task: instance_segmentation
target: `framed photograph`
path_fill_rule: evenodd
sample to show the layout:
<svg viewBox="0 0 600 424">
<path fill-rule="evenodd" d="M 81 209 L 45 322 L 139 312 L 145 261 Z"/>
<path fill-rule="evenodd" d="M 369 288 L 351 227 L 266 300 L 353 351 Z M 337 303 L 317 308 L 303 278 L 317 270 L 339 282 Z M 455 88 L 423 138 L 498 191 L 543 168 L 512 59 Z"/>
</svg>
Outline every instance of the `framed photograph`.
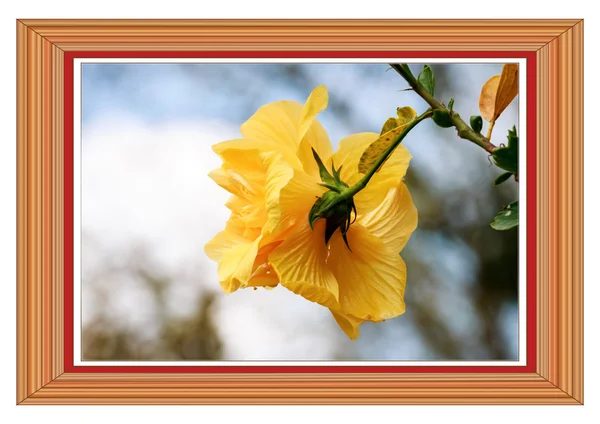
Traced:
<svg viewBox="0 0 600 424">
<path fill-rule="evenodd" d="M 17 20 L 17 404 L 583 404 L 583 20 Z"/>
</svg>

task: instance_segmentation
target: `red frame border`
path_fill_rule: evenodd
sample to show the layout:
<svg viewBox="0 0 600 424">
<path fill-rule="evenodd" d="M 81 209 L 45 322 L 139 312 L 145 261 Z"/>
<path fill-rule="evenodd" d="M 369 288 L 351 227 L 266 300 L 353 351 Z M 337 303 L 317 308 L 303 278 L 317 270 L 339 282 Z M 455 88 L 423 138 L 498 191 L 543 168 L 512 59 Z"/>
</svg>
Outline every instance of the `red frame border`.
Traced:
<svg viewBox="0 0 600 424">
<path fill-rule="evenodd" d="M 70 373 L 131 373 L 326 373 L 453 373 L 457 372 L 472 373 L 531 373 L 536 371 L 536 325 L 537 321 L 536 300 L 536 266 L 529 266 L 527 274 L 527 357 L 525 366 L 342 366 L 292 366 L 288 365 L 264 366 L 226 365 L 192 366 L 77 366 L 73 364 L 74 331 L 73 290 L 73 121 L 73 70 L 75 58 L 264 58 L 295 58 L 299 59 L 322 58 L 386 58 L 395 57 L 418 58 L 500 58 L 504 57 L 525 58 L 527 62 L 527 184 L 527 261 L 531 264 L 536 264 L 536 93 L 536 53 L 503 51 L 491 52 L 383 52 L 363 51 L 351 52 L 301 51 L 272 52 L 246 51 L 214 52 L 186 51 L 178 52 L 85 52 L 64 52 L 64 243 L 64 371 Z"/>
</svg>

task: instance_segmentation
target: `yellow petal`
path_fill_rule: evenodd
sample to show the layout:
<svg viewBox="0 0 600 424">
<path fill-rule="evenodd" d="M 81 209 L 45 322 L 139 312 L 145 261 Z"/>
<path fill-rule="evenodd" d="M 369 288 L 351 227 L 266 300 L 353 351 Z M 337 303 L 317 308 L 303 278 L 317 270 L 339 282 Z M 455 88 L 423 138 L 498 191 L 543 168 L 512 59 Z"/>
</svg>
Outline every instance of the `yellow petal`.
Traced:
<svg viewBox="0 0 600 424">
<path fill-rule="evenodd" d="M 231 147 L 236 145 L 239 139 L 222 142 L 213 146 L 213 150 L 218 152 L 219 156 L 223 159 L 223 163 L 222 167 L 226 170 L 233 169 L 243 174 L 247 179 L 254 180 L 258 182 L 264 180 L 264 173 L 262 170 L 262 163 L 259 155 L 263 150 L 259 148 L 268 149 L 276 148 L 269 143 L 259 142 L 251 148 L 253 141 L 248 139 L 244 144 L 245 148 L 237 148 Z"/>
<path fill-rule="evenodd" d="M 337 323 L 347 336 L 352 340 L 356 340 L 360 335 L 359 325 L 365 321 L 344 313 L 339 310 L 330 309 L 333 316 Z"/>
<path fill-rule="evenodd" d="M 322 111 L 326 109 L 328 102 L 328 92 L 325 86 L 322 85 L 315 88 L 310 95 L 302 108 L 299 122 L 298 141 L 300 141 L 308 131 L 317 115 Z"/>
<path fill-rule="evenodd" d="M 313 232 L 308 223 L 308 218 L 297 223 L 291 233 L 286 237 L 285 241 L 274 250 L 269 256 L 269 260 L 279 277 L 281 285 L 309 300 L 328 307 L 335 307 L 337 303 L 339 288 L 336 280 L 327 264 L 328 252 L 324 242 L 325 223 L 323 219 L 316 221 Z"/>
<path fill-rule="evenodd" d="M 353 198 L 359 215 L 365 214 L 374 209 L 383 201 L 389 190 L 397 186 L 406 173 L 411 157 L 407 149 L 401 144 L 395 150 L 376 174 L 371 179 L 367 186 Z M 358 172 L 358 164 L 363 153 L 369 145 L 380 136 L 375 133 L 357 133 L 344 138 L 340 142 L 338 151 L 331 158 L 337 168 L 342 164 L 341 179 L 351 187 L 364 176 Z"/>
<path fill-rule="evenodd" d="M 269 261 L 268 257 L 275 248 L 281 244 L 281 242 L 276 242 L 265 245 L 259 249 L 253 267 L 253 272 L 250 279 L 247 284 L 248 287 L 265 287 L 272 288 L 278 285 L 279 281 L 279 278 Z"/>
<path fill-rule="evenodd" d="M 333 154 L 333 150 L 328 135 L 319 122 L 315 120 L 301 142 L 297 151 L 298 158 L 305 172 L 314 176 L 319 176 L 319 171 L 318 166 L 312 152 L 313 147 L 322 160 L 325 160 Z"/>
<path fill-rule="evenodd" d="M 241 130 L 244 137 L 274 143 L 283 150 L 296 154 L 300 146 L 300 142 L 304 139 L 321 154 L 328 156 L 332 151 L 329 139 L 324 129 L 315 119 L 318 113 L 326 108 L 328 100 L 327 88 L 320 86 L 313 91 L 304 105 L 293 101 L 282 101 L 268 104 L 262 107 L 246 122 L 242 125 Z M 267 151 L 270 149 L 263 146 L 262 151 Z M 297 163 L 292 163 L 295 167 Z"/>
<path fill-rule="evenodd" d="M 330 157 L 333 153 L 333 148 L 330 141 L 327 133 L 320 122 L 315 119 L 304 136 L 302 140 L 303 141 L 307 140 L 310 144 L 317 152 L 323 159 Z"/>
<path fill-rule="evenodd" d="M 232 169 L 226 170 L 222 168 L 218 168 L 209 172 L 209 177 L 215 181 L 219 185 L 236 196 L 246 200 L 250 201 L 254 198 L 262 198 L 264 195 L 264 189 L 260 183 L 247 179 L 244 175 L 237 171 Z"/>
<path fill-rule="evenodd" d="M 260 156 L 266 170 L 265 195 L 265 206 L 268 216 L 268 220 L 264 228 L 263 234 L 271 234 L 281 221 L 281 212 L 280 201 L 281 191 L 288 183 L 294 174 L 294 171 L 279 153 L 272 152 L 270 153 L 264 153 Z"/>
<path fill-rule="evenodd" d="M 264 182 L 246 179 L 244 175 L 232 169 L 227 170 L 220 168 L 210 172 L 209 175 L 214 181 L 234 195 L 226 202 L 226 206 L 230 208 L 234 214 L 242 220 L 247 229 L 256 228 L 261 229 L 267 221 L 267 212 L 264 205 L 265 193 Z M 263 175 L 266 172 L 262 171 Z"/>
<path fill-rule="evenodd" d="M 401 182 L 398 186 L 390 191 L 384 200 L 378 207 L 367 214 L 358 217 L 357 222 L 366 228 L 370 234 L 376 236 L 388 247 L 394 252 L 399 253 L 404 247 L 408 241 L 413 231 L 417 228 L 418 220 L 418 213 L 411 196 L 405 183 Z"/>
<path fill-rule="evenodd" d="M 328 135 L 320 123 L 316 120 L 316 116 L 322 111 L 326 109 L 328 102 L 328 93 L 325 86 L 319 86 L 313 90 L 302 109 L 299 127 L 299 136 L 300 144 L 297 151 L 297 155 L 301 162 L 305 171 L 312 175 L 319 175 L 318 167 L 312 153 L 313 147 L 321 158 L 325 159 L 329 157 L 333 154 L 333 150 Z"/>
<path fill-rule="evenodd" d="M 258 154 L 266 152 L 279 152 L 289 162 L 291 166 L 298 168 L 302 166 L 296 155 L 298 145 L 291 147 L 286 144 L 275 141 L 246 138 L 229 140 L 216 144 L 212 146 L 213 151 L 223 158 L 226 164 L 229 163 L 231 168 L 239 170 L 252 170 L 259 162 Z"/>
<path fill-rule="evenodd" d="M 398 254 L 390 249 L 378 238 L 370 234 L 367 229 L 356 223 L 350 227 L 347 236 L 352 253 L 346 246 L 338 230 L 331 239 L 331 254 L 329 260 L 329 265 L 339 284 L 339 300 L 343 312 L 359 319 L 377 321 L 395 317 L 405 312 L 404 294 L 406 279 L 406 268 L 404 262 Z"/>
<path fill-rule="evenodd" d="M 312 155 L 311 146 L 323 157 L 327 159 L 332 153 L 332 147 L 326 132 L 316 118 L 319 113 L 327 107 L 328 99 L 327 89 L 323 86 L 318 86 L 309 96 L 304 106 L 294 101 L 282 101 L 268 104 L 260 108 L 240 129 L 245 138 L 259 140 L 268 144 L 261 144 L 260 151 L 269 151 L 278 148 L 293 167 L 303 167 L 309 173 L 314 171 L 316 164 Z"/>
<path fill-rule="evenodd" d="M 294 152 L 297 150 L 301 137 L 299 137 L 299 126 L 303 105 L 298 102 L 285 100 L 267 104 L 259 108 L 256 113 L 249 118 L 241 127 L 241 134 L 246 138 L 261 140 L 278 144 L 287 148 Z"/>
<path fill-rule="evenodd" d="M 254 288 L 261 287 L 269 289 L 277 286 L 279 282 L 278 278 L 274 271 L 270 271 L 266 268 L 258 268 L 256 272 L 247 283 L 246 287 L 252 287 Z M 270 272 L 270 274 L 266 273 Z"/>
<path fill-rule="evenodd" d="M 248 201 L 244 199 L 237 196 L 233 195 L 226 201 L 225 206 L 235 213 L 241 213 L 242 210 L 248 205 Z"/>
<path fill-rule="evenodd" d="M 243 156 L 238 156 L 247 154 L 247 150 L 269 151 L 276 150 L 283 146 L 275 141 L 250 138 L 239 138 L 235 139 L 232 139 L 220 142 L 212 146 L 213 151 L 226 160 L 235 160 L 236 156 L 242 160 L 235 162 L 242 165 L 244 164 Z M 238 154 L 228 157 L 223 157 L 231 150 L 239 150 Z"/>
<path fill-rule="evenodd" d="M 220 261 L 224 254 L 235 246 L 240 244 L 252 242 L 253 241 L 243 237 L 243 225 L 235 220 L 230 220 L 226 225 L 226 229 L 220 232 L 210 241 L 205 245 L 204 250 L 208 257 L 215 261 Z"/>
<path fill-rule="evenodd" d="M 318 197 L 322 196 L 327 189 L 319 185 L 321 181 L 316 177 L 311 176 L 300 170 L 294 170 L 293 176 L 285 186 L 280 191 L 279 201 L 267 204 L 269 219 L 274 221 L 270 223 L 271 232 L 276 233 L 281 232 L 291 227 L 300 221 L 304 221 L 308 222 L 308 214 Z"/>
<path fill-rule="evenodd" d="M 255 241 L 247 243 L 238 244 L 222 255 L 218 268 L 218 274 L 219 280 L 223 289 L 226 293 L 230 293 L 236 290 L 241 286 L 246 286 L 251 277 L 253 272 L 253 266 L 258 252 L 258 248 L 260 241 L 260 236 Z"/>
</svg>

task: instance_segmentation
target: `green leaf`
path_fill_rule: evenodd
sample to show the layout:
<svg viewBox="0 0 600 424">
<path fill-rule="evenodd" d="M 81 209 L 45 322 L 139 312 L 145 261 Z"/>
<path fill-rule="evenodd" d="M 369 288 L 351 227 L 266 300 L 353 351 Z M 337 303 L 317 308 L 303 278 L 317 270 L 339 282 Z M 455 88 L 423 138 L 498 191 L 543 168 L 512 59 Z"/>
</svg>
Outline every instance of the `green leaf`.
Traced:
<svg viewBox="0 0 600 424">
<path fill-rule="evenodd" d="M 450 114 L 448 110 L 437 109 L 433 111 L 432 120 L 439 126 L 444 128 L 448 128 L 453 126 L 453 125 Z"/>
<path fill-rule="evenodd" d="M 501 184 L 509 179 L 513 174 L 510 172 L 506 172 L 497 177 L 494 183 L 496 186 Z"/>
<path fill-rule="evenodd" d="M 518 201 L 515 201 L 507 206 L 495 216 L 494 221 L 489 225 L 493 228 L 500 231 L 504 230 L 508 230 L 517 226 L 518 226 L 519 216 L 519 212 Z"/>
<path fill-rule="evenodd" d="M 495 148 L 492 155 L 495 163 L 498 167 L 515 174 L 518 174 L 518 141 L 519 141 L 515 127 L 508 132 L 508 142 L 506 146 Z"/>
<path fill-rule="evenodd" d="M 454 98 L 451 98 L 448 104 L 448 108 L 451 112 L 453 110 L 454 100 Z"/>
<path fill-rule="evenodd" d="M 429 65 L 424 65 L 423 69 L 418 77 L 418 81 L 433 97 L 434 93 L 435 84 L 433 71 Z"/>
</svg>

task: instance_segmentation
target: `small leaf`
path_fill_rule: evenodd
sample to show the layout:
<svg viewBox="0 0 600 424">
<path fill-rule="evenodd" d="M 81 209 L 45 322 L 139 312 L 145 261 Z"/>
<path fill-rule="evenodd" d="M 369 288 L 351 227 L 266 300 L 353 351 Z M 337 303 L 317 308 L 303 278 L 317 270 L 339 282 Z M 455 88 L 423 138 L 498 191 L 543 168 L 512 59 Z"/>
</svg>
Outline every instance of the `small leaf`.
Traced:
<svg viewBox="0 0 600 424">
<path fill-rule="evenodd" d="M 448 108 L 451 112 L 453 110 L 454 100 L 454 98 L 451 98 L 448 104 Z"/>
<path fill-rule="evenodd" d="M 415 110 L 410 107 L 397 108 L 398 118 L 389 118 L 384 125 L 380 137 L 371 143 L 363 153 L 360 159 L 358 169 L 360 173 L 367 173 L 374 165 L 383 153 L 405 129 L 408 124 L 415 120 L 417 115 Z M 392 127 L 395 123 L 396 127 Z"/>
<path fill-rule="evenodd" d="M 382 135 L 392 130 L 397 127 L 398 127 L 398 119 L 393 117 L 389 117 L 384 124 L 380 133 L 380 135 Z"/>
<path fill-rule="evenodd" d="M 477 115 L 475 115 L 470 117 L 470 124 L 472 128 L 476 133 L 480 133 L 483 125 L 483 121 L 481 116 Z"/>
<path fill-rule="evenodd" d="M 437 109 L 433 111 L 432 120 L 439 126 L 444 128 L 448 128 L 453 126 L 449 111 L 440 109 Z"/>
<path fill-rule="evenodd" d="M 418 77 L 418 82 L 426 89 L 429 94 L 434 95 L 435 83 L 433 72 L 429 65 L 424 65 L 423 69 Z"/>
<path fill-rule="evenodd" d="M 416 111 L 412 108 L 408 106 L 404 106 L 406 107 L 398 107 L 397 109 L 398 121 L 397 119 L 398 125 L 396 126 L 400 126 L 405 125 L 415 120 L 417 116 Z"/>
<path fill-rule="evenodd" d="M 513 129 L 508 131 L 508 142 L 506 146 L 497 148 L 493 150 L 492 156 L 496 165 L 501 168 L 509 172 L 516 174 L 518 173 L 518 141 L 519 141 L 515 126 Z"/>
<path fill-rule="evenodd" d="M 496 186 L 501 184 L 509 179 L 513 174 L 510 172 L 506 172 L 497 177 L 494 183 Z"/>
<path fill-rule="evenodd" d="M 495 216 L 494 221 L 489 225 L 494 229 L 502 231 L 503 230 L 507 230 L 518 226 L 519 216 L 519 210 L 518 201 L 515 201 L 507 206 Z"/>
<path fill-rule="evenodd" d="M 505 64 L 501 75 L 492 76 L 483 86 L 480 95 L 479 104 L 481 115 L 489 122 L 495 121 L 518 94 L 518 64 Z"/>
<path fill-rule="evenodd" d="M 403 126 L 397 127 L 390 131 L 382 135 L 368 146 L 361 156 L 358 167 L 359 172 L 365 174 L 373 167 L 382 154 L 394 141 L 403 131 L 407 125 Z"/>
<path fill-rule="evenodd" d="M 409 123 L 416 119 L 416 111 L 410 107 L 406 106 L 404 107 L 398 107 L 397 112 L 398 118 L 393 118 L 395 117 L 388 118 L 382 128 L 380 135 L 382 135 L 398 127 Z"/>
</svg>

